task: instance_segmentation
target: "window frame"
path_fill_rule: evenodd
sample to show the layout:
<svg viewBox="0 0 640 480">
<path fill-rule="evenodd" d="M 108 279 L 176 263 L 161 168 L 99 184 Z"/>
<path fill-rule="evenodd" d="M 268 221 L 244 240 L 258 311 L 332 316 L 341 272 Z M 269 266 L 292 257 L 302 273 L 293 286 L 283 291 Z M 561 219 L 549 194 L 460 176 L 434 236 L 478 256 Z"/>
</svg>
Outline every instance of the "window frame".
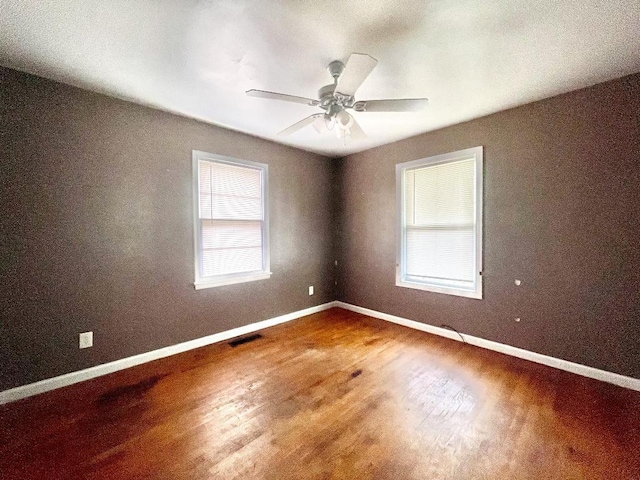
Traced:
<svg viewBox="0 0 640 480">
<path fill-rule="evenodd" d="M 477 299 L 483 299 L 482 271 L 483 262 L 483 147 L 480 146 L 438 155 L 402 163 L 396 165 L 396 191 L 397 203 L 396 207 L 397 219 L 396 286 Z M 427 281 L 421 282 L 414 279 L 407 279 L 406 272 L 406 240 L 405 203 L 405 172 L 409 170 L 466 160 L 475 158 L 475 269 L 474 290 L 457 287 L 438 285 Z"/>
<path fill-rule="evenodd" d="M 268 279 L 273 274 L 270 270 L 269 225 L 268 190 L 268 168 L 267 164 L 199 151 L 192 150 L 192 177 L 193 211 L 194 251 L 194 266 L 195 278 L 194 285 L 196 290 Z M 205 161 L 255 169 L 261 171 L 262 229 L 262 254 L 263 266 L 262 270 L 205 276 L 202 275 L 202 247 L 201 243 L 202 233 L 200 214 L 200 186 L 199 161 Z"/>
</svg>

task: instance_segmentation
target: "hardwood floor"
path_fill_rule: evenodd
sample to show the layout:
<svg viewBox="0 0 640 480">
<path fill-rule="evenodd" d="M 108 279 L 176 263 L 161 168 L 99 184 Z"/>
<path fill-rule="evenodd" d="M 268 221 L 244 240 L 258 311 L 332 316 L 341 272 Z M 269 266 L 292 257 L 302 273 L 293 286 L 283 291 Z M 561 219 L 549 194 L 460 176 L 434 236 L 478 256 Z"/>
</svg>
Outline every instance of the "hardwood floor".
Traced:
<svg viewBox="0 0 640 480">
<path fill-rule="evenodd" d="M 233 348 L 225 343 L 205 347 L 1 407 L 0 472 L 1 479 L 121 479 L 457 479 L 640 479 L 640 392 L 636 392 L 377 320 L 340 309 L 333 309 L 262 331 L 263 338 Z"/>
</svg>

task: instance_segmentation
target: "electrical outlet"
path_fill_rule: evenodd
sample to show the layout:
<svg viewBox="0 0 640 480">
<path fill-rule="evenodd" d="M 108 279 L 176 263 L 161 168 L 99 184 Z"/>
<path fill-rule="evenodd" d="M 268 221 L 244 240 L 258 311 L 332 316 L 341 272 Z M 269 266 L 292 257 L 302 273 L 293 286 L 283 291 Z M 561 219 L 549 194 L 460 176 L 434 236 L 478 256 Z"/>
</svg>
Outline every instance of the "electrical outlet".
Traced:
<svg viewBox="0 0 640 480">
<path fill-rule="evenodd" d="M 84 332 L 79 334 L 79 348 L 81 349 L 88 348 L 93 346 L 93 332 L 91 331 L 89 332 Z"/>
<path fill-rule="evenodd" d="M 314 286 L 309 286 L 309 296 L 315 295 L 314 294 Z"/>
</svg>

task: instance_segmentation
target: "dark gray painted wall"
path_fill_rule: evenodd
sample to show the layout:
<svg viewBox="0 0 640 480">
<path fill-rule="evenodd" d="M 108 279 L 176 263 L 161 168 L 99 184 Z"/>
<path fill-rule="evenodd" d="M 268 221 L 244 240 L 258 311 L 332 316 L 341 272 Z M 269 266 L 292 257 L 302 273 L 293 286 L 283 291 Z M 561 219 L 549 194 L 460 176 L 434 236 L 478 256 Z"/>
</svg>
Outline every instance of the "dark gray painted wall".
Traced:
<svg viewBox="0 0 640 480">
<path fill-rule="evenodd" d="M 508 111 L 355 155 L 337 162 L 224 129 L 0 68 L 1 253 L 0 260 L 0 390 L 118 359 L 337 299 L 435 325 L 446 323 L 473 335 L 631 376 L 640 376 L 640 244 L 640 173 L 640 74 Z M 485 300 L 473 300 L 395 287 L 395 163 L 478 145 L 485 145 Z M 198 149 L 270 164 L 271 246 L 273 278 L 263 281 L 199 291 L 193 289 L 191 203 L 191 149 Z M 77 347 L 77 333 L 87 330 L 95 331 L 95 347 L 80 351 Z M 309 298 L 306 287 L 313 284 L 317 295 Z M 339 279 L 337 298 L 333 286 L 336 274 Z M 522 287 L 514 287 L 515 277 L 523 280 Z M 341 260 L 336 272 L 334 258 Z"/>
<path fill-rule="evenodd" d="M 611 82 L 552 98 L 343 158 L 340 164 L 341 226 L 336 245 L 340 245 L 339 300 L 434 325 L 447 324 L 469 334 L 575 362 L 640 378 L 640 73 Z M 484 145 L 484 300 L 476 300 L 395 287 L 396 241 L 395 164 L 479 145 Z M 513 280 L 522 279 L 523 285 L 517 288 Z"/>
<path fill-rule="evenodd" d="M 0 390 L 219 332 L 334 300 L 333 229 L 334 169 L 332 160 L 203 123 L 99 95 L 7 69 L 0 69 L 1 249 L 0 272 Z M 272 279 L 198 291 L 193 288 L 191 153 L 194 149 L 268 163 L 270 178 L 270 218 Z M 94 348 L 78 350 L 78 332 L 94 330 Z M 315 285 L 316 296 L 308 296 L 308 285 Z"/>
</svg>

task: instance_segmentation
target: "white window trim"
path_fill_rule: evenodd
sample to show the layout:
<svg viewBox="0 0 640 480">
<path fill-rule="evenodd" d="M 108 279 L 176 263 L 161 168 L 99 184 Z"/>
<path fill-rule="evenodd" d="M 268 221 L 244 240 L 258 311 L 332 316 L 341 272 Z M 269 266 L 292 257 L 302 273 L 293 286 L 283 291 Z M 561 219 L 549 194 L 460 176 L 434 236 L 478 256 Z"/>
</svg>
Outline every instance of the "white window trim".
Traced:
<svg viewBox="0 0 640 480">
<path fill-rule="evenodd" d="M 453 152 L 429 157 L 396 165 L 397 227 L 396 285 L 397 286 L 476 299 L 483 299 L 482 272 L 483 244 L 482 246 L 483 229 L 483 146 Z M 404 180 L 404 171 L 423 166 L 429 166 L 456 161 L 465 160 L 475 157 L 475 182 L 476 192 L 475 207 L 476 229 L 476 245 L 475 256 L 476 264 L 475 289 L 471 290 L 459 288 L 447 287 L 431 284 L 406 280 L 404 270 L 406 264 L 404 247 L 405 243 Z"/>
<path fill-rule="evenodd" d="M 196 290 L 268 279 L 273 274 L 270 270 L 269 225 L 268 190 L 268 165 L 261 163 L 193 150 L 192 155 L 192 175 L 193 209 L 194 249 L 194 263 L 195 279 L 194 286 Z M 205 277 L 200 275 L 201 267 L 201 228 L 199 214 L 199 160 L 205 160 L 259 169 L 262 173 L 263 237 L 263 267 L 262 271 L 245 272 Z"/>
</svg>

